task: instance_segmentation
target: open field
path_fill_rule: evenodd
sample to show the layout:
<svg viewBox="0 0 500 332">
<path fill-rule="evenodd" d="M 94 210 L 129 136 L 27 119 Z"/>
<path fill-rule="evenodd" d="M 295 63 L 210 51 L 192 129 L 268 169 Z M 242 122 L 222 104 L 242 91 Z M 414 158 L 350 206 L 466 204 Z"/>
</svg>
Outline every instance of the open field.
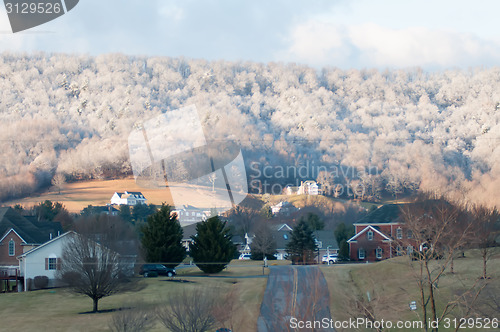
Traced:
<svg viewBox="0 0 500 332">
<path fill-rule="evenodd" d="M 145 195 L 148 204 L 150 203 L 160 205 L 164 202 L 171 205 L 174 203 L 172 197 L 168 188 L 146 188 L 137 185 L 133 177 L 123 179 L 109 180 L 82 181 L 64 184 L 60 192 L 54 188 L 49 191 L 33 195 L 26 198 L 8 201 L 3 203 L 3 205 L 11 205 L 20 204 L 26 207 L 30 207 L 46 200 L 63 203 L 66 208 L 71 212 L 78 212 L 89 205 L 104 205 L 109 203 L 114 192 L 133 191 L 140 191 Z M 176 189 L 179 194 L 175 203 L 188 205 L 196 202 L 198 206 L 209 209 L 213 207 L 220 207 L 225 205 L 224 201 L 218 199 L 212 191 L 208 188 L 197 186 L 192 186 L 188 188 L 183 184 L 170 183 L 169 186 Z M 215 206 L 210 206 L 213 201 L 218 202 Z"/>
<path fill-rule="evenodd" d="M 235 331 L 255 331 L 257 319 L 260 311 L 260 306 L 267 281 L 267 276 L 262 276 L 262 262 L 236 260 L 231 262 L 228 269 L 216 275 L 207 276 L 195 267 L 179 268 L 177 279 L 189 281 L 184 283 L 167 281 L 164 277 L 140 279 L 145 288 L 139 291 L 118 294 L 102 299 L 99 303 L 99 309 L 103 311 L 111 310 L 141 302 L 150 305 L 152 309 L 163 301 L 168 301 L 169 295 L 183 288 L 189 289 L 197 287 L 202 287 L 206 289 L 217 289 L 225 293 L 234 288 L 239 297 L 239 303 L 234 317 Z M 73 294 L 63 289 L 51 289 L 20 293 L 0 294 L 0 304 L 1 330 L 34 331 L 109 331 L 108 323 L 114 313 L 104 312 L 94 314 L 86 313 L 91 309 L 92 303 L 89 297 Z M 164 327 L 158 322 L 156 328 L 152 331 L 165 331 Z M 268 268 L 264 273 L 268 275 Z M 281 265 L 289 262 L 280 262 Z"/>
<path fill-rule="evenodd" d="M 418 320 L 418 315 L 422 315 L 419 298 L 419 293 L 414 273 L 406 256 L 371 264 L 351 264 L 328 266 L 323 266 L 322 270 L 327 281 L 330 292 L 332 317 L 336 320 L 347 320 L 351 317 L 361 317 L 359 311 L 352 307 L 353 301 L 356 297 L 362 298 L 367 304 L 368 292 L 371 300 L 370 305 L 377 320 L 405 321 Z M 438 312 L 440 312 L 447 302 L 453 299 L 465 289 L 474 283 L 482 274 L 482 261 L 477 251 L 468 251 L 465 258 L 456 259 L 454 265 L 455 274 L 447 273 L 439 280 L 439 286 L 436 290 Z M 487 304 L 491 300 L 487 297 L 495 293 L 498 299 L 500 292 L 500 253 L 488 262 L 488 274 L 492 277 L 488 282 L 488 287 L 483 291 L 478 299 L 481 308 L 486 313 L 495 314 L 495 309 L 489 308 Z M 409 310 L 410 301 L 417 301 L 418 310 L 414 312 Z M 419 329 L 405 329 L 405 331 L 422 331 Z M 499 331 L 500 329 L 490 329 L 490 331 Z M 471 329 L 466 329 L 470 331 L 482 331 Z M 445 329 L 439 331 L 453 331 Z M 460 317 L 460 312 L 455 313 Z M 413 262 L 414 268 L 417 263 Z"/>
<path fill-rule="evenodd" d="M 255 331 L 269 271 L 262 268 L 262 262 L 233 260 L 227 269 L 216 275 L 207 275 L 194 266 L 177 268 L 178 275 L 175 279 L 189 281 L 184 283 L 167 281 L 164 277 L 143 279 L 139 281 L 145 287 L 139 291 L 117 294 L 100 300 L 100 310 L 105 312 L 94 314 L 85 313 L 91 309 L 91 301 L 88 297 L 73 294 L 63 289 L 42 290 L 24 293 L 0 294 L 0 317 L 2 317 L 2 329 L 49 331 L 109 331 L 108 323 L 113 315 L 111 310 L 141 302 L 154 308 L 177 290 L 201 287 L 205 289 L 216 289 L 223 294 L 235 289 L 239 303 L 234 315 L 235 331 Z M 320 267 L 326 279 L 330 293 L 330 306 L 333 319 L 337 321 L 347 320 L 352 317 L 361 317 L 351 305 L 354 297 L 363 298 L 366 302 L 369 292 L 371 309 L 378 320 L 405 321 L 417 320 L 420 313 L 420 307 L 415 313 L 409 310 L 408 305 L 410 301 L 419 301 L 419 295 L 413 272 L 405 256 L 377 263 L 369 264 L 342 264 Z M 455 260 L 455 274 L 448 273 L 439 281 L 437 306 L 441 308 L 464 287 L 474 282 L 481 275 L 482 263 L 477 251 L 468 251 L 465 258 Z M 500 255 L 496 255 L 489 263 L 488 267 L 491 278 L 487 289 L 479 299 L 483 309 L 492 311 L 485 304 L 491 294 L 500 294 Z M 269 261 L 269 264 L 290 264 L 290 261 Z M 158 322 L 154 331 L 164 331 L 163 326 Z M 404 331 L 422 331 L 417 328 Z M 451 331 L 443 328 L 439 331 Z M 493 332 L 499 329 L 488 329 Z M 481 331 L 472 329 L 467 331 Z"/>
</svg>

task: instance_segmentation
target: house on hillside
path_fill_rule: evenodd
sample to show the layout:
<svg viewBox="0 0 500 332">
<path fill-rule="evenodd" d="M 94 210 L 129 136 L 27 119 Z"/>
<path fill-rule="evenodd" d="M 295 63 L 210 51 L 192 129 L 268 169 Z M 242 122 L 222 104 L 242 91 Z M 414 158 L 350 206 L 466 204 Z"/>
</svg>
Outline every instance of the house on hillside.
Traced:
<svg viewBox="0 0 500 332">
<path fill-rule="evenodd" d="M 320 192 L 318 184 L 317 185 L 316 181 L 303 181 L 305 182 L 301 182 L 301 184 L 299 188 L 297 193 L 300 195 L 319 195 Z"/>
<path fill-rule="evenodd" d="M 56 237 L 63 232 L 60 223 L 48 221 L 41 222 L 36 220 L 36 217 L 23 216 L 13 209 L 9 207 L 0 207 L 0 278 L 4 280 L 12 280 L 21 281 L 17 256 L 26 252 Z"/>
<path fill-rule="evenodd" d="M 126 205 L 133 206 L 137 204 L 146 204 L 147 200 L 141 192 L 132 192 L 126 191 L 124 192 L 115 192 L 111 198 L 110 203 L 111 201 L 111 205 Z"/>
<path fill-rule="evenodd" d="M 172 213 L 176 213 L 178 218 L 179 222 L 184 225 L 191 224 L 206 220 L 210 212 L 204 210 L 190 205 L 183 205 L 183 206 L 172 211 Z"/>
<path fill-rule="evenodd" d="M 289 185 L 285 187 L 284 192 L 285 195 L 294 195 L 298 194 L 299 188 L 300 187 L 295 186 L 291 186 Z"/>
<path fill-rule="evenodd" d="M 400 204 L 389 204 L 378 208 L 355 223 L 355 235 L 347 241 L 349 245 L 350 261 L 366 261 L 371 262 L 391 258 L 404 252 L 413 252 L 414 245 L 407 248 L 400 248 L 399 243 L 401 241 L 411 239 L 411 233 L 406 230 L 400 216 Z"/>
<path fill-rule="evenodd" d="M 298 209 L 291 203 L 287 201 L 282 201 L 277 204 L 273 205 L 271 205 L 271 210 L 273 215 L 279 215 L 290 216 L 290 214 L 297 211 Z"/>
</svg>

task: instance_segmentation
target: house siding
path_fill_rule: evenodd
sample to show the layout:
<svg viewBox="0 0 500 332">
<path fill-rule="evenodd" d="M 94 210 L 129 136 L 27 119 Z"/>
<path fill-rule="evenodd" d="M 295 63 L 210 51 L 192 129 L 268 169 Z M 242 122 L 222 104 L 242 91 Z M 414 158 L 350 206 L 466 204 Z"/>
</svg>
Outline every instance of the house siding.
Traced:
<svg viewBox="0 0 500 332">
<path fill-rule="evenodd" d="M 371 261 L 371 262 L 385 259 L 393 257 L 391 242 L 387 240 L 379 234 L 377 232 L 373 232 L 373 240 L 368 240 L 366 232 L 359 236 L 356 240 L 350 243 L 350 257 L 351 261 Z M 365 250 L 365 259 L 359 259 L 358 254 L 358 250 L 361 248 Z M 382 254 L 381 258 L 376 258 L 376 252 L 377 248 L 382 249 Z"/>
<path fill-rule="evenodd" d="M 27 254 L 23 257 L 19 257 L 20 274 L 24 277 L 26 287 L 28 279 L 33 279 L 37 276 L 47 276 L 49 279 L 49 287 L 58 286 L 56 275 L 57 270 L 48 270 L 47 261 L 48 258 L 55 258 L 59 264 L 64 245 L 68 237 L 64 236 L 59 239 L 48 244 L 42 247 L 37 248 L 36 250 Z M 25 287 L 24 289 L 29 290 Z"/>
<path fill-rule="evenodd" d="M 23 253 L 23 244 L 22 246 L 23 241 L 15 232 L 11 230 L 4 238 L 0 244 L 0 265 L 8 266 L 13 265 L 17 265 L 18 263 L 16 256 L 17 256 Z M 9 242 L 12 238 L 15 244 L 15 251 L 13 256 L 9 256 Z"/>
</svg>

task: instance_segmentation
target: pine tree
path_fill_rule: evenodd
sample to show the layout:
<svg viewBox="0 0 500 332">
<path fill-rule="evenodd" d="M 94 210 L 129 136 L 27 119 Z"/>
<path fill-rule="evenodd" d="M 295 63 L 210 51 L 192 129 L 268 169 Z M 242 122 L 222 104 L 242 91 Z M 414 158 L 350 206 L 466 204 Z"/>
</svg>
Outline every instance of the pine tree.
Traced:
<svg viewBox="0 0 500 332">
<path fill-rule="evenodd" d="M 301 219 L 297 225 L 293 228 L 290 241 L 287 245 L 286 251 L 289 257 L 293 262 L 305 264 L 311 261 L 314 257 L 314 253 L 316 249 L 316 245 L 314 236 L 312 231 L 309 226 L 307 220 Z"/>
<path fill-rule="evenodd" d="M 151 262 L 159 262 L 164 263 L 168 267 L 173 268 L 179 264 L 186 256 L 186 250 L 182 245 L 183 231 L 178 220 L 176 214 L 171 214 L 171 207 L 163 204 L 159 211 L 148 217 L 147 222 L 142 228 L 143 236 L 141 240 L 146 256 L 146 261 Z"/>
<path fill-rule="evenodd" d="M 223 270 L 233 257 L 236 251 L 236 248 L 231 239 L 232 237 L 229 230 L 226 226 L 226 223 L 221 221 L 218 216 L 215 216 L 197 224 L 197 235 L 191 237 L 194 242 L 191 247 L 191 256 L 198 267 L 205 273 L 217 273 Z"/>
</svg>

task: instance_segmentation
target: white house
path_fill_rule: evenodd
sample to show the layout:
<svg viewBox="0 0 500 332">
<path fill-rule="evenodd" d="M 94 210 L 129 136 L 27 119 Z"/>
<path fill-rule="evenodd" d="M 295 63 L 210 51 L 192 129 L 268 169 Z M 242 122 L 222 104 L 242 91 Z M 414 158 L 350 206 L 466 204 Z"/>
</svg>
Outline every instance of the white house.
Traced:
<svg viewBox="0 0 500 332">
<path fill-rule="evenodd" d="M 115 192 L 112 197 L 111 200 L 111 204 L 114 205 L 129 205 L 133 206 L 137 204 L 146 204 L 147 200 L 141 192 L 132 192 L 126 191 L 122 193 L 120 192 Z"/>
<path fill-rule="evenodd" d="M 202 209 L 189 205 L 183 205 L 183 206 L 172 211 L 172 214 L 176 213 L 179 221 L 183 226 L 203 221 L 207 219 L 207 217 L 210 213 L 209 211 L 205 211 Z"/>
<path fill-rule="evenodd" d="M 318 184 L 314 181 L 303 181 L 305 182 L 301 182 L 301 186 L 299 187 L 298 194 L 313 195 L 319 195 L 319 188 Z"/>
<path fill-rule="evenodd" d="M 56 286 L 56 272 L 60 266 L 60 261 L 62 254 L 63 248 L 74 232 L 70 231 L 59 236 L 16 257 L 19 261 L 20 275 L 24 280 L 23 290 L 28 291 L 28 279 L 33 279 L 37 276 L 47 276 L 49 279 L 49 287 Z"/>
<path fill-rule="evenodd" d="M 281 201 L 280 203 L 271 206 L 272 214 L 276 215 L 280 214 L 289 216 L 292 213 L 298 210 L 294 205 L 287 201 Z"/>
</svg>

